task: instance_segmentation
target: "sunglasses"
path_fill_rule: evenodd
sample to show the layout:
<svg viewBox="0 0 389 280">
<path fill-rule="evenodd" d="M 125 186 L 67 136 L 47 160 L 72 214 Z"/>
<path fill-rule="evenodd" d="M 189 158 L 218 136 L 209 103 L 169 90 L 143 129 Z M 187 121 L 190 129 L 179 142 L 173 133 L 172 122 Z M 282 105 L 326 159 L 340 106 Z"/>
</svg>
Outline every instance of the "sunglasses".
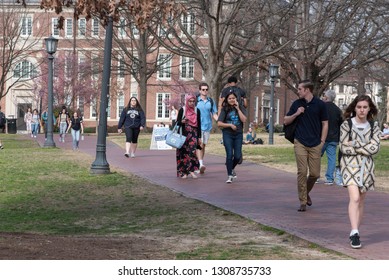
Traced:
<svg viewBox="0 0 389 280">
<path fill-rule="evenodd" d="M 208 91 L 208 89 L 201 89 L 201 91 Z"/>
</svg>

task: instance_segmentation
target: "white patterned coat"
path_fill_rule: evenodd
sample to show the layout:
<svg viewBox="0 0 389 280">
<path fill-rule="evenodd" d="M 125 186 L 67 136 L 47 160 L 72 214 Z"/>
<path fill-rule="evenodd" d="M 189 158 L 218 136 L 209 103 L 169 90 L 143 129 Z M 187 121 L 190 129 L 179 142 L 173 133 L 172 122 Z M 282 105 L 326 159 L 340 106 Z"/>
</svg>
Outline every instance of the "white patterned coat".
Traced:
<svg viewBox="0 0 389 280">
<path fill-rule="evenodd" d="M 353 121 L 351 134 L 352 144 L 349 146 L 349 133 L 350 129 L 347 120 L 342 123 L 340 131 L 340 149 L 343 154 L 340 162 L 343 184 L 346 187 L 350 185 L 355 185 L 359 187 L 362 194 L 368 190 L 374 190 L 374 184 L 375 180 L 374 171 L 374 162 L 372 156 L 378 152 L 380 148 L 380 138 L 379 140 L 380 130 L 377 122 L 374 123 L 373 136 L 371 139 L 371 127 L 369 123 L 363 130 L 358 129 Z"/>
</svg>

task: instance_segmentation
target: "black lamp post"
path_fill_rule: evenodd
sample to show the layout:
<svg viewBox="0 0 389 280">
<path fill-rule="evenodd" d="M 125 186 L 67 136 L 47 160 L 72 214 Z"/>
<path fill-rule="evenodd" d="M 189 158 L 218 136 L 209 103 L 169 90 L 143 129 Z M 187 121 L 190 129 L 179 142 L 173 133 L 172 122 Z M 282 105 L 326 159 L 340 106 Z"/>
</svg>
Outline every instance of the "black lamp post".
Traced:
<svg viewBox="0 0 389 280">
<path fill-rule="evenodd" d="M 109 90 L 110 83 L 111 65 L 111 55 L 113 31 L 113 21 L 112 17 L 108 17 L 108 23 L 106 29 L 105 45 L 104 52 L 104 59 L 103 74 L 100 107 L 98 130 L 98 135 L 96 147 L 96 157 L 94 162 L 92 163 L 90 171 L 93 174 L 106 174 L 110 173 L 110 168 L 108 163 L 106 159 L 106 147 L 107 125 L 107 113 Z"/>
<path fill-rule="evenodd" d="M 48 37 L 50 38 L 45 38 L 45 42 L 46 50 L 49 55 L 48 56 L 49 61 L 48 76 L 48 114 L 46 127 L 47 133 L 47 137 L 44 144 L 44 147 L 56 147 L 55 143 L 53 139 L 53 62 L 54 58 L 53 54 L 55 53 L 57 49 L 58 39 L 57 39 L 52 36 Z"/>
<path fill-rule="evenodd" d="M 270 107 L 269 126 L 269 144 L 273 145 L 272 144 L 274 143 L 273 139 L 274 131 L 274 90 L 275 78 L 279 76 L 278 71 L 279 65 L 271 64 L 269 68 L 269 72 L 271 84 L 271 92 Z"/>
</svg>

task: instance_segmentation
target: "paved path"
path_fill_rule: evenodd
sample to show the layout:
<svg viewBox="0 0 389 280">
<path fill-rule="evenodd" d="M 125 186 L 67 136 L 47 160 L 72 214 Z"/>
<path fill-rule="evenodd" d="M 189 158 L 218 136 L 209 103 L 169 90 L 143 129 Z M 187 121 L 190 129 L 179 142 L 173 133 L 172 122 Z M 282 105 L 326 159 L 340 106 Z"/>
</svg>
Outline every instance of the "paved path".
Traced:
<svg viewBox="0 0 389 280">
<path fill-rule="evenodd" d="M 138 150 L 135 158 L 125 158 L 123 149 L 107 139 L 107 160 L 111 168 L 119 168 L 146 178 L 155 183 L 164 186 L 181 193 L 188 197 L 200 200 L 248 218 L 261 224 L 277 228 L 322 246 L 345 254 L 358 259 L 364 259 L 385 260 L 389 259 L 389 194 L 377 192 L 369 192 L 366 198 L 365 214 L 361 232 L 362 249 L 351 249 L 348 242 L 349 222 L 347 213 L 348 197 L 346 189 L 340 187 L 316 184 L 311 194 L 313 205 L 305 212 L 296 212 L 299 205 L 297 196 L 296 175 L 260 165 L 246 162 L 236 168 L 238 179 L 231 184 L 225 184 L 226 176 L 224 157 L 206 155 L 206 173 L 196 180 L 191 178 L 184 180 L 176 177 L 175 150 L 158 151 L 154 150 Z M 95 158 L 97 136 L 85 136 L 85 140 L 80 142 L 80 151 L 91 155 Z M 71 148 L 70 135 L 67 136 L 68 143 L 59 143 L 57 134 L 54 139 L 58 148 Z M 40 134 L 37 139 L 41 144 L 44 140 Z"/>
</svg>

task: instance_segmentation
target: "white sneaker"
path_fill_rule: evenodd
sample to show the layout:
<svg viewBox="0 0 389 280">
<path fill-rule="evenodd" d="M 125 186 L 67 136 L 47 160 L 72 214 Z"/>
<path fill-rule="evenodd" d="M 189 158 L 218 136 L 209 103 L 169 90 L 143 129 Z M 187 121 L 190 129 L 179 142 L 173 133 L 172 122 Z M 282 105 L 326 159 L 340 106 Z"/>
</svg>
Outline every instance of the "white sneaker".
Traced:
<svg viewBox="0 0 389 280">
<path fill-rule="evenodd" d="M 194 172 L 195 174 L 199 174 L 200 172 L 200 170 L 195 170 Z"/>
<path fill-rule="evenodd" d="M 236 179 L 237 177 L 236 173 L 233 169 L 232 171 L 232 175 L 233 179 Z"/>
<path fill-rule="evenodd" d="M 135 158 L 135 154 L 133 153 L 131 153 L 131 158 Z"/>
<path fill-rule="evenodd" d="M 233 176 L 228 176 L 228 178 L 226 182 L 227 183 L 232 183 L 233 180 Z"/>
</svg>

